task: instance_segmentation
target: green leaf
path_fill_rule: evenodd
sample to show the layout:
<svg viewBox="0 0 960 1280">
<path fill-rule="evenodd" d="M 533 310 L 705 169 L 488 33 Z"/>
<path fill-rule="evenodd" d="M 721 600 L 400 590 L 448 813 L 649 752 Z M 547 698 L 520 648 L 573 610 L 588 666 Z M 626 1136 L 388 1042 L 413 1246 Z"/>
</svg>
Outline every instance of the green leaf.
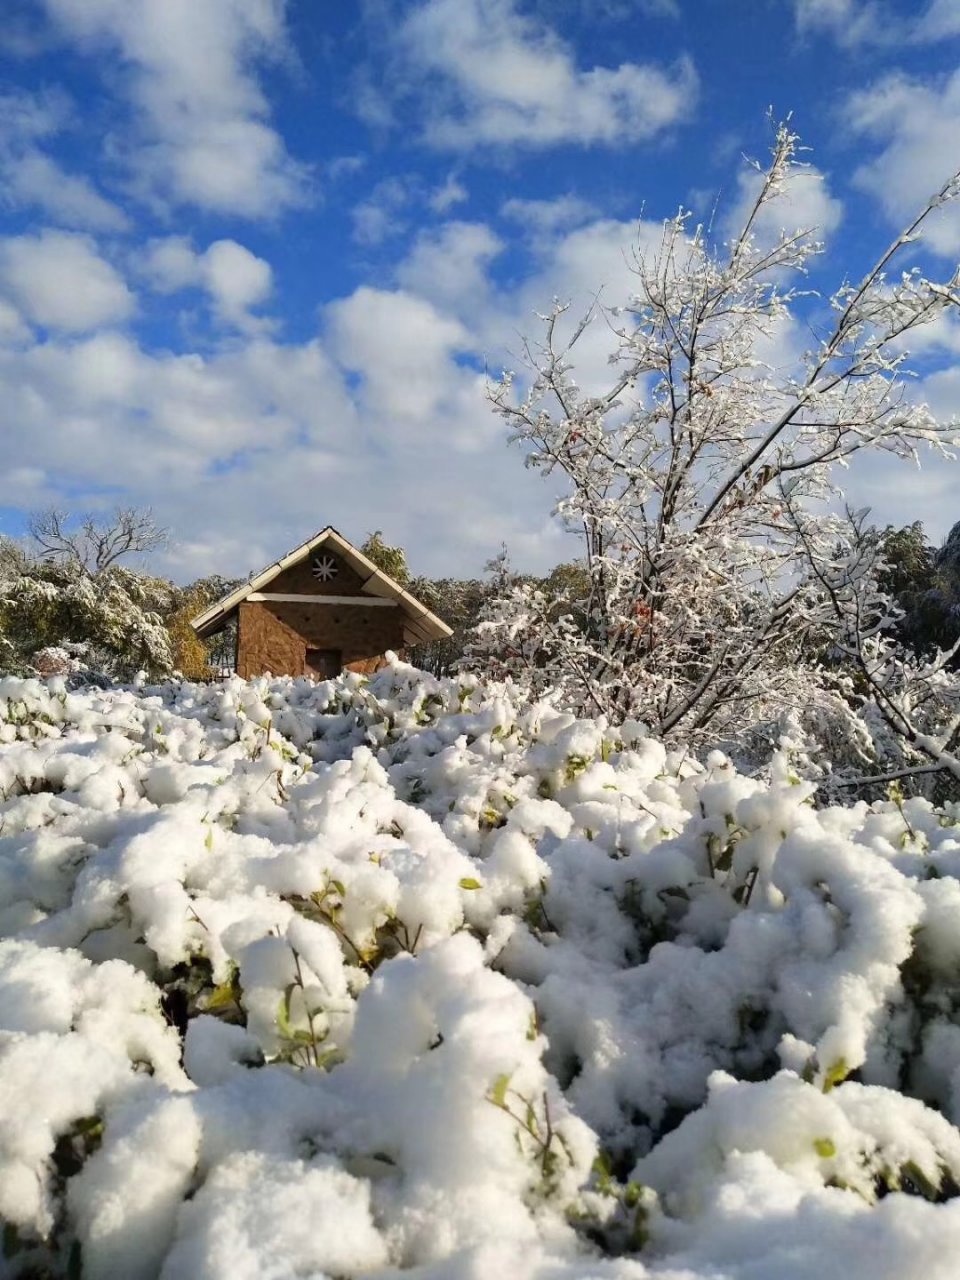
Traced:
<svg viewBox="0 0 960 1280">
<path fill-rule="evenodd" d="M 291 983 L 286 986 L 278 1008 L 277 1017 L 277 1024 L 281 1035 L 285 1038 L 292 1039 L 294 1035 L 294 1030 L 290 1022 L 290 1004 L 292 993 L 297 984 Z"/>
<path fill-rule="evenodd" d="M 329 881 L 330 886 L 338 893 L 341 898 L 345 898 L 346 894 L 346 890 L 344 884 L 339 879 L 333 879 Z"/>
<path fill-rule="evenodd" d="M 482 883 L 477 879 L 469 877 L 459 879 L 459 887 L 465 890 L 473 891 L 482 889 Z"/>
<path fill-rule="evenodd" d="M 505 1100 L 511 1077 L 511 1074 L 504 1074 L 497 1077 L 492 1088 L 489 1096 L 491 1101 L 497 1106 L 502 1108 L 505 1107 Z"/>
<path fill-rule="evenodd" d="M 204 841 L 205 848 L 210 852 L 213 848 L 213 831 L 212 826 L 208 826 L 207 832 Z"/>
<path fill-rule="evenodd" d="M 639 1203 L 636 1209 L 631 1235 L 631 1244 L 633 1249 L 638 1252 L 649 1242 L 650 1234 L 647 1224 L 649 1214 L 645 1204 Z"/>
<path fill-rule="evenodd" d="M 824 1159 L 832 1159 L 836 1154 L 836 1147 L 833 1141 L 829 1138 L 816 1138 L 813 1144 L 815 1150 L 820 1157 Z"/>
<path fill-rule="evenodd" d="M 626 1185 L 623 1199 L 624 1205 L 628 1208 L 633 1208 L 639 1204 L 643 1190 L 643 1185 L 635 1181 L 631 1180 Z"/>
<path fill-rule="evenodd" d="M 539 1136 L 539 1123 L 534 1109 L 531 1103 L 527 1101 L 525 1115 L 525 1126 L 528 1132 L 535 1138 Z"/>
<path fill-rule="evenodd" d="M 844 1058 L 840 1057 L 825 1072 L 822 1088 L 823 1093 L 830 1092 L 835 1086 L 843 1082 L 849 1074 L 850 1070 Z"/>
<path fill-rule="evenodd" d="M 911 1189 L 931 1202 L 937 1202 L 943 1175 L 935 1184 L 914 1161 L 908 1161 L 901 1167 L 901 1182 L 907 1182 L 907 1189 Z"/>
<path fill-rule="evenodd" d="M 226 982 L 217 985 L 204 999 L 204 1012 L 212 1012 L 234 1006 L 238 1003 L 239 995 L 236 970 Z"/>
</svg>

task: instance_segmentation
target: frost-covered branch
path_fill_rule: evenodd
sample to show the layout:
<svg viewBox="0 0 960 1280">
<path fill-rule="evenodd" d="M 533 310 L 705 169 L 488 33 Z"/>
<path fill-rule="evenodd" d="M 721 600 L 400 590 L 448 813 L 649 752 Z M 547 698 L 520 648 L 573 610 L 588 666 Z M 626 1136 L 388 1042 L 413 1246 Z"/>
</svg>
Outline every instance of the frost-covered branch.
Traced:
<svg viewBox="0 0 960 1280">
<path fill-rule="evenodd" d="M 829 510 L 841 496 L 835 473 L 855 454 L 870 448 L 915 461 L 921 445 L 946 453 L 956 431 L 908 393 L 905 338 L 958 303 L 958 275 L 932 282 L 913 265 L 894 277 L 890 271 L 918 238 L 931 213 L 960 194 L 958 175 L 946 182 L 854 286 L 843 283 L 829 300 L 831 322 L 809 351 L 775 362 L 770 355 L 800 304 L 817 312 L 803 281 L 823 247 L 810 229 L 768 234 L 783 195 L 803 171 L 796 134 L 785 124 L 777 130 L 769 163 L 738 230 L 719 246 L 683 211 L 666 221 L 658 250 L 634 254 L 635 292 L 619 309 L 595 305 L 572 326 L 566 304 L 557 303 L 545 318 L 541 342 L 524 344 L 526 370 L 520 379 L 509 373 L 490 390 L 491 401 L 527 453 L 528 464 L 565 481 L 555 514 L 581 541 L 585 590 L 548 599 L 519 583 L 484 622 L 477 648 L 540 689 L 555 688 L 576 706 L 641 719 L 660 734 L 742 736 L 741 729 L 809 701 L 818 678 L 808 654 L 841 642 L 837 609 L 810 557 L 814 537 L 817 565 L 826 561 L 833 529 L 808 513 Z M 591 367 L 575 378 L 574 359 L 597 324 L 606 324 L 612 336 L 609 382 Z M 791 510 L 803 514 L 803 537 Z"/>
</svg>

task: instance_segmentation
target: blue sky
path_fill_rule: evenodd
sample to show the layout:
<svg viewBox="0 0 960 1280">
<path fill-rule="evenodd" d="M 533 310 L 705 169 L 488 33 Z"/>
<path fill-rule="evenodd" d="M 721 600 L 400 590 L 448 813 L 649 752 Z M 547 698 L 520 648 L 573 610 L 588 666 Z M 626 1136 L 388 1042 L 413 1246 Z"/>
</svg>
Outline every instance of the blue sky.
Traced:
<svg viewBox="0 0 960 1280">
<path fill-rule="evenodd" d="M 613 303 L 630 289 L 624 253 L 680 205 L 733 217 L 746 176 L 742 154 L 763 155 L 771 135 L 765 112 L 792 113 L 817 174 L 791 195 L 785 221 L 820 226 L 829 245 L 814 282 L 828 286 L 865 268 L 904 218 L 960 163 L 960 2 L 940 0 L 367 0 L 6 0 L 0 57 L 0 530 L 17 535 L 29 510 L 56 504 L 75 511 L 150 504 L 175 541 L 158 566 L 181 578 L 254 569 L 329 522 L 356 541 L 375 528 L 406 547 L 417 571 L 475 574 L 505 539 L 521 567 L 547 567 L 573 551 L 550 521 L 552 487 L 527 471 L 484 401 L 484 368 L 499 372 L 555 295 L 582 304 L 599 289 Z M 878 522 L 922 520 L 936 540 L 960 517 L 960 464 L 938 461 L 921 471 L 870 463 L 849 478 L 850 499 L 873 507 Z M 960 412 L 960 324 L 941 324 L 924 355 L 922 393 L 943 416 Z M 946 276 L 960 257 L 960 211 L 951 209 L 933 226 L 923 265 Z"/>
</svg>

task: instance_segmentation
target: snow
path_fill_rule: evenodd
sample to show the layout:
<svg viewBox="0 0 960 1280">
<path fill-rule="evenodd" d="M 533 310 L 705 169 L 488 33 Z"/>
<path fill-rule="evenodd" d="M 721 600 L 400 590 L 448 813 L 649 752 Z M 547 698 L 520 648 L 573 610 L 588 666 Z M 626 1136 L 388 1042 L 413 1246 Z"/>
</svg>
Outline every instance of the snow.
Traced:
<svg viewBox="0 0 960 1280">
<path fill-rule="evenodd" d="M 375 1276 L 465 1280 L 496 1275 L 543 1280 L 818 1280 L 844 1276 L 948 1278 L 960 1240 L 960 811 L 914 798 L 818 808 L 813 786 L 798 779 L 786 744 L 762 774 L 747 777 L 717 752 L 703 762 L 644 737 L 642 726 L 578 720 L 507 685 L 433 679 L 397 662 L 376 676 L 67 691 L 63 680 L 0 680 L 0 1207 L 5 1229 L 0 1274 L 157 1280 Z"/>
</svg>

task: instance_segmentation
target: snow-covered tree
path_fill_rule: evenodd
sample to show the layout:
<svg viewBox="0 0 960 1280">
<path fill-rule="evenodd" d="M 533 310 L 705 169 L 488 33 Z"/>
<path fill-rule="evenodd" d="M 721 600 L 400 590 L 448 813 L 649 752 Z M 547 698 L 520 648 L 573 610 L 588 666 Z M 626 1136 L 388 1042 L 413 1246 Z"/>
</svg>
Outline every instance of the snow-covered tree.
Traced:
<svg viewBox="0 0 960 1280">
<path fill-rule="evenodd" d="M 164 621 L 176 608 L 178 593 L 172 582 L 142 575 L 115 564 L 93 577 L 74 561 L 51 562 L 26 560 L 20 572 L 0 577 L 0 615 L 7 648 L 4 668 L 26 670 L 34 667 L 37 653 L 52 648 L 61 649 L 81 666 L 125 679 L 143 669 L 154 677 L 169 674 L 175 666 L 171 638 Z"/>
<path fill-rule="evenodd" d="M 844 628 L 822 579 L 822 565 L 833 564 L 846 527 L 837 510 L 837 469 L 866 448 L 914 460 L 921 444 L 944 451 L 954 431 L 906 391 L 907 353 L 911 333 L 957 303 L 958 275 L 941 284 L 900 263 L 935 210 L 960 194 L 960 176 L 949 180 L 856 284 L 842 283 L 824 308 L 806 287 L 807 272 L 823 247 L 810 228 L 769 234 L 790 208 L 776 203 L 807 168 L 798 158 L 798 137 L 785 124 L 777 130 L 769 166 L 758 170 L 756 195 L 738 231 L 722 245 L 684 211 L 666 222 L 658 250 L 634 254 L 636 292 L 621 308 L 594 307 L 571 328 L 563 303 L 544 316 L 544 337 L 524 347 L 528 371 L 521 381 L 506 373 L 490 395 L 527 454 L 528 464 L 565 481 L 556 514 L 581 539 L 588 590 L 553 594 L 521 582 L 506 591 L 494 616 L 483 623 L 477 640 L 502 656 L 538 644 L 535 671 L 523 660 L 517 669 L 542 688 L 557 688 L 577 709 L 642 719 L 658 734 L 690 740 L 743 737 L 744 727 L 797 710 L 839 704 L 835 681 L 800 659 L 804 652 L 824 652 Z M 610 383 L 597 391 L 589 365 L 604 326 L 610 335 Z M 806 350 L 790 353 L 799 308 L 815 337 Z M 589 347 L 587 388 L 574 379 L 574 357 Z"/>
<path fill-rule="evenodd" d="M 57 509 L 33 514 L 29 522 L 30 544 L 23 546 L 8 541 L 0 553 L 0 663 L 3 669 L 51 674 L 86 668 L 126 679 L 145 669 L 152 676 L 168 675 L 180 663 L 182 642 L 166 625 L 183 605 L 183 592 L 168 580 L 135 571 L 119 562 L 126 556 L 149 552 L 165 544 L 166 536 L 149 511 L 124 507 L 102 522 L 89 515 L 75 522 Z M 201 674 L 198 663 L 190 674 Z"/>
<path fill-rule="evenodd" d="M 386 573 L 400 585 L 405 587 L 409 582 L 411 577 L 404 548 L 386 543 L 379 529 L 368 535 L 360 549 L 375 565 Z"/>
</svg>

